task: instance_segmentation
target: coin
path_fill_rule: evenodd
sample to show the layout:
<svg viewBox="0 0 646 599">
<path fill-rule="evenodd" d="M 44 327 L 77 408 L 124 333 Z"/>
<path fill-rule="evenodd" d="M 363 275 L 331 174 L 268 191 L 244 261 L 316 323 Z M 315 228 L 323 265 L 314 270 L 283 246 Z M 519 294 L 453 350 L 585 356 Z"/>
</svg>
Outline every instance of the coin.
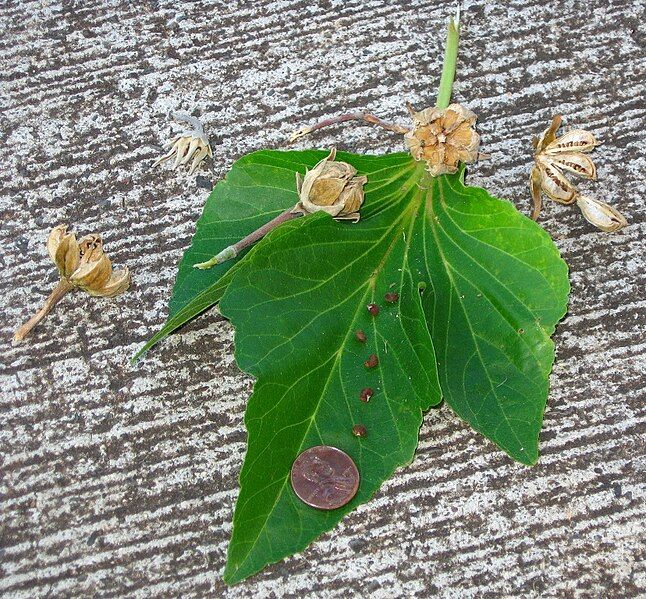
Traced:
<svg viewBox="0 0 646 599">
<path fill-rule="evenodd" d="M 317 509 L 328 510 L 336 509 L 346 504 L 354 497 L 358 490 L 360 477 L 356 466 L 352 459 L 344 452 L 334 447 L 322 445 L 310 448 L 302 452 L 293 463 L 291 473 L 291 483 L 295 493 L 306 504 Z"/>
</svg>

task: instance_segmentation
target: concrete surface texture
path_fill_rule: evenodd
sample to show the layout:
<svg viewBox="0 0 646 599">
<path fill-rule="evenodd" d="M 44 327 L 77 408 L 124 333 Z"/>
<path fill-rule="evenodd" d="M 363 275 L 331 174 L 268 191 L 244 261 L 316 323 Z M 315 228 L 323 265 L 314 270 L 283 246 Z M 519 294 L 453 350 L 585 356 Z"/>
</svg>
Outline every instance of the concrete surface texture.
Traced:
<svg viewBox="0 0 646 599">
<path fill-rule="evenodd" d="M 433 102 L 439 77 L 445 21 L 455 3 L 417 0 L 229 2 L 26 1 L 0 3 L 0 304 L 1 308 L 0 437 L 0 593 L 7 597 L 127 596 L 132 597 L 637 597 L 646 594 L 644 563 L 644 167 L 644 2 L 640 0 L 464 2 L 462 42 L 454 97 L 477 112 L 484 150 L 492 157 L 470 168 L 469 180 L 529 211 L 530 140 L 561 112 L 566 125 L 588 128 L 604 142 L 594 153 L 600 179 L 581 188 L 623 210 L 631 224 L 618 236 L 596 232 L 573 207 L 546 204 L 541 223 L 555 239 L 571 269 L 572 292 L 569 312 L 556 333 L 557 356 L 542 438 L 542 458 L 534 469 L 517 465 L 443 407 L 426 415 L 416 460 L 386 483 L 375 497 L 305 551 L 230 589 L 220 581 L 245 447 L 243 414 L 252 383 L 232 361 L 232 328 L 212 309 L 156 349 L 136 368 L 127 363 L 133 353 L 163 322 L 175 271 L 211 187 L 240 155 L 264 147 L 283 147 L 290 131 L 321 117 L 366 107 L 386 119 L 406 122 L 405 100 L 420 108 Z M 115 264 L 133 271 L 133 289 L 112 301 L 69 295 L 24 344 L 12 348 L 10 335 L 52 288 L 56 277 L 43 245 L 49 229 L 64 222 L 80 233 L 101 232 Z M 213 144 L 215 159 L 193 176 L 150 166 L 177 127 L 167 116 L 175 108 L 202 117 Z M 380 153 L 404 149 L 401 137 L 366 126 L 340 126 L 301 140 L 296 146 Z"/>
</svg>

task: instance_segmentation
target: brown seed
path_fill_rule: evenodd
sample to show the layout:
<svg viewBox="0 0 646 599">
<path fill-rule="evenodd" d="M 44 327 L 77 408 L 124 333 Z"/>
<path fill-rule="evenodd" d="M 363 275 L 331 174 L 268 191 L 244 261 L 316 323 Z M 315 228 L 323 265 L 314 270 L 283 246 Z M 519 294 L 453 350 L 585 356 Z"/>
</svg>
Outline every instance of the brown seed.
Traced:
<svg viewBox="0 0 646 599">
<path fill-rule="evenodd" d="M 357 330 L 355 333 L 355 336 L 358 341 L 362 343 L 365 343 L 367 339 L 365 332 L 361 330 Z"/>
<path fill-rule="evenodd" d="M 353 427 L 352 431 L 353 435 L 354 435 L 361 438 L 365 438 L 367 435 L 367 430 L 365 426 L 360 424 L 358 424 Z"/>
<path fill-rule="evenodd" d="M 365 402 L 369 402 L 369 401 L 374 394 L 374 393 L 373 389 L 368 387 L 369 388 L 364 388 L 360 393 L 359 397 L 360 401 Z"/>
<path fill-rule="evenodd" d="M 385 301 L 389 303 L 396 303 L 399 299 L 399 294 L 394 292 L 390 292 L 385 294 Z"/>
<path fill-rule="evenodd" d="M 317 509 L 330 510 L 341 507 L 349 502 L 355 495 L 358 489 L 360 477 L 356 466 L 352 459 L 344 452 L 334 447 L 322 445 L 310 448 L 302 452 L 293 463 L 291 471 L 291 484 L 296 495 L 306 504 Z"/>
<path fill-rule="evenodd" d="M 377 316 L 379 313 L 379 306 L 376 304 L 372 303 L 367 305 L 367 309 L 369 313 L 373 316 Z"/>
<path fill-rule="evenodd" d="M 377 366 L 379 362 L 376 354 L 370 354 L 368 358 L 364 363 L 364 364 L 366 368 L 373 368 Z"/>
</svg>

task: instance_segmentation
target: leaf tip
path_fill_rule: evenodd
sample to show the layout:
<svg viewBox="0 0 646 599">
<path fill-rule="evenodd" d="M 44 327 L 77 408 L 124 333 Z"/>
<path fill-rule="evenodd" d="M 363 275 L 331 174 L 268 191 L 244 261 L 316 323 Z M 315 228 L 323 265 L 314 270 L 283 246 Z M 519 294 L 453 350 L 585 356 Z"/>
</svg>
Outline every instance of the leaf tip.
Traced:
<svg viewBox="0 0 646 599">
<path fill-rule="evenodd" d="M 131 366 L 135 366 L 138 362 L 143 356 L 146 352 L 147 350 L 146 345 L 139 350 L 130 358 L 129 363 Z"/>
<path fill-rule="evenodd" d="M 143 356 L 161 339 L 159 335 L 162 331 L 156 334 L 150 339 L 130 358 L 129 362 L 131 366 L 136 365 Z"/>
<path fill-rule="evenodd" d="M 233 586 L 241 582 L 255 572 L 246 572 L 240 569 L 242 564 L 238 563 L 234 564 L 228 560 L 225 566 L 224 572 L 222 574 L 222 580 L 229 586 Z"/>
<path fill-rule="evenodd" d="M 538 434 L 536 440 L 532 445 L 532 447 L 522 447 L 517 451 L 513 452 L 508 452 L 513 459 L 526 466 L 532 467 L 537 464 L 539 457 L 539 445 Z"/>
</svg>

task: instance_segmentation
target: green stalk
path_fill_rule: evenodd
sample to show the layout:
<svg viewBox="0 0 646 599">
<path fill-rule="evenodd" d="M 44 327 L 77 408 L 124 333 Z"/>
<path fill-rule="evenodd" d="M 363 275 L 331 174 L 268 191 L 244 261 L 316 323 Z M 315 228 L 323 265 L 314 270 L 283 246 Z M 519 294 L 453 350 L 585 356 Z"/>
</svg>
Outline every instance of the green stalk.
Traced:
<svg viewBox="0 0 646 599">
<path fill-rule="evenodd" d="M 440 109 L 445 109 L 450 103 L 457 62 L 460 22 L 459 7 L 456 16 L 449 19 L 443 67 L 437 98 L 436 107 Z"/>
</svg>

